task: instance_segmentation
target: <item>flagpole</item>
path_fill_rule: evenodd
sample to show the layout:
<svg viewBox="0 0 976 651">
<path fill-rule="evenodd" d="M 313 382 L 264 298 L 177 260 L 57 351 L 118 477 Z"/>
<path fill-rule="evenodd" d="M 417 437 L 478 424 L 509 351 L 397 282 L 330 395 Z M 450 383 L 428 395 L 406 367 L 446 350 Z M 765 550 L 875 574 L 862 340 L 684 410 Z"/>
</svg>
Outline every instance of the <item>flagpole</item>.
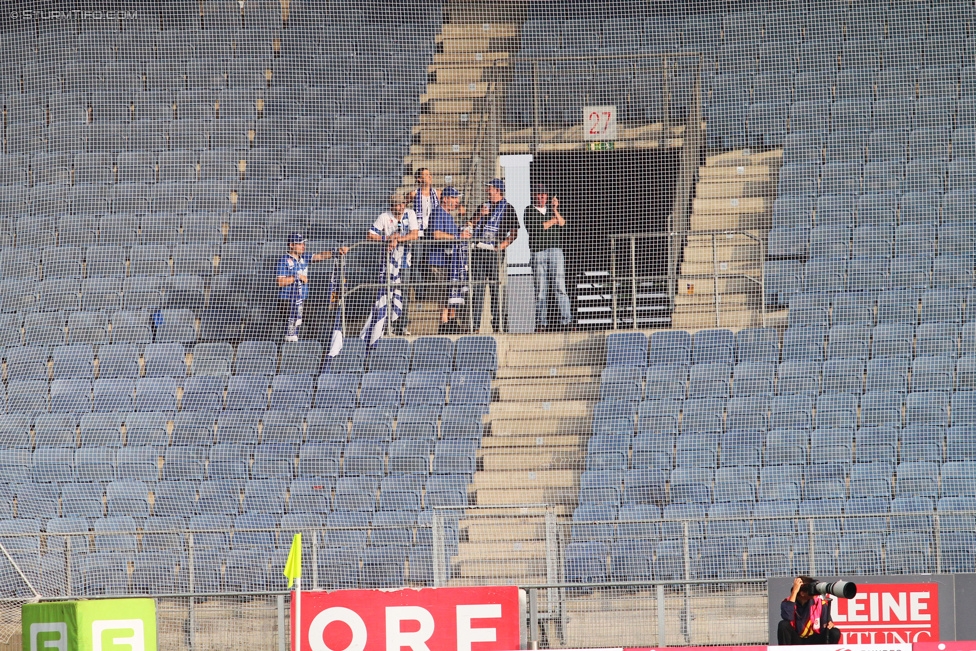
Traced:
<svg viewBox="0 0 976 651">
<path fill-rule="evenodd" d="M 301 578 L 300 576 L 295 579 L 296 583 L 296 604 L 295 645 L 294 651 L 301 651 Z"/>
</svg>

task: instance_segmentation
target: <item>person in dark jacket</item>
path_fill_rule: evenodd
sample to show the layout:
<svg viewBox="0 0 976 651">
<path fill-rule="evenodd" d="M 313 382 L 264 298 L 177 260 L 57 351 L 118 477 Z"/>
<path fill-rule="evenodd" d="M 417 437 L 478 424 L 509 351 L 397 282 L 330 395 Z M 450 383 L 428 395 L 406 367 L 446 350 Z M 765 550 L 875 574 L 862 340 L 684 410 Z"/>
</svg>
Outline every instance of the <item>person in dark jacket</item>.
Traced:
<svg viewBox="0 0 976 651">
<path fill-rule="evenodd" d="M 548 192 L 544 185 L 536 183 L 531 186 L 532 203 L 525 208 L 524 219 L 528 234 L 537 294 L 536 303 L 536 324 L 538 332 L 545 332 L 548 328 L 548 305 L 549 287 L 552 283 L 555 292 L 561 319 L 558 329 L 570 329 L 572 325 L 571 303 L 566 289 L 565 270 L 565 261 L 562 248 L 563 229 L 566 225 L 566 221 L 559 211 L 559 200 L 554 196 L 550 203 Z"/>
<path fill-rule="evenodd" d="M 801 576 L 795 578 L 790 596 L 781 603 L 781 620 L 778 626 L 777 636 L 779 645 L 837 645 L 840 640 L 840 630 L 834 626 L 831 616 L 831 600 L 829 596 L 813 595 L 811 587 L 814 580 L 809 577 Z"/>
</svg>

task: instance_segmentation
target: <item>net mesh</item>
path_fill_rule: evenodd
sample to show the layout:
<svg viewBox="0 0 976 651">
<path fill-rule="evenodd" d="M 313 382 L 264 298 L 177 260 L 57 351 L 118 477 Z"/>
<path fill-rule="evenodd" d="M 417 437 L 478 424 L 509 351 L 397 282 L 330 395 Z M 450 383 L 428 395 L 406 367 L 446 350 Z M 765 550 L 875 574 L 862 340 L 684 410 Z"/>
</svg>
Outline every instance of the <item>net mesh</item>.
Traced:
<svg viewBox="0 0 976 651">
<path fill-rule="evenodd" d="M 0 17 L 0 99 L 4 108 L 0 168 L 0 337 L 5 401 L 0 425 L 0 635 L 25 599 L 66 596 L 252 593 L 250 597 L 172 597 L 160 618 L 167 646 L 276 645 L 273 598 L 294 531 L 305 532 L 306 583 L 317 589 L 509 583 L 532 587 L 541 623 L 536 638 L 552 646 L 758 642 L 766 639 L 763 578 L 771 575 L 972 572 L 976 507 L 976 296 L 973 292 L 976 66 L 971 2 L 633 3 L 204 1 L 126 6 L 6 7 Z M 732 593 L 744 611 L 715 639 L 716 604 Z M 742 580 L 720 593 L 696 580 Z M 691 581 L 658 593 L 654 581 Z"/>
</svg>

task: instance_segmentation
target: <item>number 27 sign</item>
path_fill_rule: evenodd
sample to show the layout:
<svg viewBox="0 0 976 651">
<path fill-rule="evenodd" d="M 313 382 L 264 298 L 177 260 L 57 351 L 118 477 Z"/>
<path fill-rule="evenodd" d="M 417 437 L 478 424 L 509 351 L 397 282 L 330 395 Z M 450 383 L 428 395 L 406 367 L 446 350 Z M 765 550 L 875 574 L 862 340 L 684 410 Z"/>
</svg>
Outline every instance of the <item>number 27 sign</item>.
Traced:
<svg viewBox="0 0 976 651">
<path fill-rule="evenodd" d="M 617 138 L 617 108 L 614 104 L 606 106 L 583 106 L 583 131 L 584 141 L 609 141 Z"/>
</svg>

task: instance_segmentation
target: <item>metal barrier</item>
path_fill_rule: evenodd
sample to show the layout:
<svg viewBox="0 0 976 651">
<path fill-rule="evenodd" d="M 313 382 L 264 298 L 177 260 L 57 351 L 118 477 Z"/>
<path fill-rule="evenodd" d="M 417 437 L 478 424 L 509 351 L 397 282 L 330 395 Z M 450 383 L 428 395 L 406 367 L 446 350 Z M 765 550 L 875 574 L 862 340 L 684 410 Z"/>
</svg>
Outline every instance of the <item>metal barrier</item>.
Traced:
<svg viewBox="0 0 976 651">
<path fill-rule="evenodd" d="M 338 299 L 341 316 L 341 326 L 344 334 L 348 333 L 347 317 L 348 313 L 347 306 L 349 297 L 362 290 L 385 290 L 387 305 L 390 305 L 395 291 L 400 288 L 405 301 L 410 300 L 407 296 L 409 289 L 443 287 L 460 290 L 465 296 L 465 303 L 457 310 L 466 316 L 468 332 L 477 332 L 481 324 L 475 324 L 471 297 L 473 281 L 471 274 L 472 250 L 481 240 L 465 239 L 456 241 L 470 246 L 463 246 L 463 254 L 467 257 L 467 276 L 458 281 L 433 281 L 428 279 L 418 280 L 412 278 L 393 284 L 389 271 L 391 253 L 384 242 L 372 241 L 361 241 L 350 244 L 350 253 L 340 258 L 340 270 L 342 284 Z M 382 269 L 377 277 L 381 279 L 376 282 L 360 282 L 350 286 L 347 281 L 349 259 L 353 252 L 369 247 L 382 247 Z M 491 289 L 491 301 L 499 300 L 501 313 L 505 317 L 505 288 L 507 277 L 505 255 L 498 255 L 498 283 L 487 282 L 485 286 Z M 431 238 L 410 243 L 413 256 L 418 261 L 426 257 L 425 252 L 435 246 L 442 246 L 444 241 L 435 241 Z M 392 335 L 393 322 L 387 318 L 385 325 L 386 336 Z M 500 323 L 501 332 L 505 332 L 505 318 L 501 318 Z M 407 318 L 405 309 L 401 318 Z M 445 306 L 437 306 L 438 310 Z"/>
<path fill-rule="evenodd" d="M 640 521 L 572 522 L 542 503 L 478 509 L 436 509 L 431 524 L 416 525 L 416 539 L 430 538 L 432 578 L 411 583 L 408 561 L 407 585 L 518 585 L 527 589 L 530 639 L 544 647 L 764 643 L 767 633 L 766 578 L 770 576 L 854 574 L 913 574 L 967 571 L 973 564 L 969 547 L 959 547 L 960 532 L 972 532 L 976 511 L 888 512 L 857 514 L 687 518 Z M 250 629 L 272 647 L 287 631 L 283 564 L 292 532 L 273 529 L 196 529 L 163 531 L 3 534 L 0 538 L 0 561 L 13 565 L 0 574 L 5 580 L 0 606 L 10 609 L 25 601 L 151 595 L 160 600 L 161 622 L 161 638 L 180 648 L 207 649 L 240 639 Z M 515 558 L 538 561 L 544 581 L 513 574 L 485 559 L 473 578 L 455 575 L 457 530 L 495 518 L 511 534 L 531 528 L 545 532 L 535 550 L 516 548 Z M 346 559 L 327 557 L 322 538 L 360 528 L 305 527 L 305 576 L 310 590 L 357 586 L 336 580 L 336 573 L 349 570 L 358 578 L 358 560 L 353 568 L 345 567 Z M 216 535 L 241 546 L 248 536 L 265 535 L 277 542 L 277 553 L 263 555 L 264 566 L 232 567 L 225 554 L 209 555 L 199 540 Z M 573 541 L 606 541 L 607 581 L 577 581 L 567 546 Z M 136 580 L 135 554 L 143 554 L 158 567 L 168 558 L 177 560 L 166 584 Z M 749 536 L 775 537 L 784 544 L 782 553 L 770 551 L 765 558 L 745 546 Z M 638 544 L 627 558 L 630 568 L 614 563 L 611 542 L 618 538 Z M 713 541 L 736 543 L 734 556 L 708 558 L 701 550 Z M 99 552 L 115 553 L 123 562 L 121 583 L 112 566 L 91 565 Z M 39 559 L 62 553 L 64 564 L 55 576 L 52 564 L 30 565 L 30 558 Z M 254 590 L 227 589 L 245 576 L 256 586 Z M 224 579 L 203 584 L 197 579 L 205 572 Z M 843 542 L 841 531 L 850 536 L 854 546 Z M 85 587 L 99 586 L 98 594 L 85 591 Z"/>
<path fill-rule="evenodd" d="M 611 244 L 611 278 L 613 329 L 619 329 L 621 324 L 619 298 L 629 288 L 630 314 L 629 324 L 638 324 L 641 318 L 640 311 L 647 308 L 640 301 L 648 298 L 648 292 L 653 293 L 653 286 L 664 287 L 673 313 L 678 295 L 695 295 L 695 280 L 711 281 L 712 286 L 715 327 L 721 327 L 722 302 L 721 295 L 759 293 L 756 298 L 759 315 L 759 325 L 765 328 L 766 312 L 764 281 L 765 242 L 754 234 L 746 231 L 697 231 L 690 232 L 650 233 L 609 236 Z M 712 273 L 679 273 L 683 250 L 687 255 L 689 238 L 697 238 L 701 249 L 702 240 L 711 254 L 705 264 L 711 264 Z M 652 249 L 659 252 L 666 250 L 667 260 L 667 274 L 640 274 L 640 260 L 639 246 L 650 244 Z M 723 260 L 737 257 L 729 250 L 742 247 L 744 239 L 747 245 L 747 253 L 744 260 Z M 752 263 L 756 265 L 755 273 L 730 267 L 730 263 Z M 618 253 L 627 255 L 622 275 Z M 744 291 L 753 288 L 754 292 Z"/>
</svg>

